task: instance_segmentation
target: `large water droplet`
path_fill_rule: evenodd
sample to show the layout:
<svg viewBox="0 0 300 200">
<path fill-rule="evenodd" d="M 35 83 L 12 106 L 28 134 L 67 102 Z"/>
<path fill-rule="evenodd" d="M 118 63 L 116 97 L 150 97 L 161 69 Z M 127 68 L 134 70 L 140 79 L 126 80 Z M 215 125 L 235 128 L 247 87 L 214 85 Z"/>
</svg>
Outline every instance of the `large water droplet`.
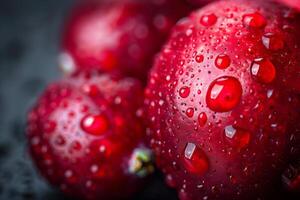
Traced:
<svg viewBox="0 0 300 200">
<path fill-rule="evenodd" d="M 236 148 L 241 149 L 247 147 L 250 141 L 250 133 L 247 131 L 243 129 L 233 127 L 232 125 L 225 127 L 224 132 L 226 139 L 230 144 L 231 145 Z"/>
<path fill-rule="evenodd" d="M 208 171 L 209 167 L 209 162 L 207 157 L 203 150 L 198 147 L 193 143 L 187 143 L 187 144 L 184 151 L 184 163 L 186 168 L 189 172 L 194 173 L 200 175 L 202 175 Z"/>
<path fill-rule="evenodd" d="M 224 69 L 228 68 L 231 62 L 230 57 L 228 55 L 222 54 L 220 56 L 219 54 L 215 60 L 215 63 L 216 67 L 220 69 Z"/>
<path fill-rule="evenodd" d="M 242 87 L 240 83 L 236 78 L 228 76 L 224 76 L 217 79 L 211 83 L 208 89 L 206 97 L 206 102 L 209 108 L 214 111 L 219 112 L 226 112 L 231 110 L 235 107 L 237 106 L 240 101 L 242 94 Z"/>
<path fill-rule="evenodd" d="M 202 63 L 204 59 L 204 56 L 202 55 L 197 55 L 195 58 L 196 62 L 198 63 Z"/>
<path fill-rule="evenodd" d="M 192 118 L 194 115 L 194 108 L 188 108 L 186 111 L 186 115 L 190 118 Z"/>
<path fill-rule="evenodd" d="M 270 50 L 276 51 L 282 49 L 284 47 L 284 43 L 282 37 L 280 37 L 280 36 L 273 33 L 267 33 L 262 36 L 262 42 L 265 47 Z"/>
<path fill-rule="evenodd" d="M 109 126 L 109 123 L 107 118 L 103 115 L 88 115 L 84 117 L 81 122 L 81 126 L 84 131 L 90 134 L 98 136 L 101 135 L 108 130 Z"/>
<path fill-rule="evenodd" d="M 180 97 L 185 98 L 187 98 L 189 96 L 190 92 L 190 88 L 185 86 L 179 89 L 179 93 Z"/>
<path fill-rule="evenodd" d="M 260 13 L 256 12 L 255 13 L 247 14 L 246 13 L 243 17 L 243 22 L 245 26 L 253 28 L 261 28 L 265 26 L 266 26 L 266 20 Z"/>
<path fill-rule="evenodd" d="M 215 14 L 211 13 L 210 14 L 206 14 L 201 17 L 200 22 L 202 25 L 207 26 L 211 26 L 215 24 L 217 20 L 217 16 Z"/>
<path fill-rule="evenodd" d="M 250 68 L 252 76 L 260 82 L 265 83 L 269 83 L 273 81 L 275 79 L 276 75 L 276 71 L 275 67 L 272 62 L 267 59 L 261 58 L 256 58 L 252 63 Z"/>
<path fill-rule="evenodd" d="M 202 112 L 201 112 L 198 117 L 198 122 L 200 127 L 202 127 L 206 124 L 207 120 L 207 116 L 206 113 Z"/>
</svg>

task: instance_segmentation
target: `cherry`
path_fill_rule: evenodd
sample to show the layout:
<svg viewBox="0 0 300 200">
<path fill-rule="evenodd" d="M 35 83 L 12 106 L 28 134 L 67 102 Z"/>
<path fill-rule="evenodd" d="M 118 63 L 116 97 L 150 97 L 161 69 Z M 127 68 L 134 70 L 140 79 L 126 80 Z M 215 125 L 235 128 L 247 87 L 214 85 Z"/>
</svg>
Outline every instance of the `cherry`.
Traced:
<svg viewBox="0 0 300 200">
<path fill-rule="evenodd" d="M 66 24 L 62 44 L 62 52 L 60 58 L 60 65 L 65 74 L 71 74 L 79 70 L 96 69 L 103 72 L 118 73 L 128 76 L 132 76 L 144 80 L 147 76 L 148 69 L 150 68 L 154 56 L 160 49 L 174 24 L 191 9 L 180 0 L 165 0 L 159 1 L 153 0 L 149 1 L 131 0 L 116 0 L 112 1 L 108 0 L 98 1 L 88 0 L 80 3 L 72 12 L 70 18 Z"/>
<path fill-rule="evenodd" d="M 167 184 L 176 189 L 181 200 L 226 199 L 277 199 L 283 184 L 292 192 L 298 189 L 300 167 L 296 164 L 300 154 L 300 130 L 299 126 L 300 114 L 300 76 L 300 48 L 300 15 L 296 12 L 291 13 L 290 8 L 268 1 L 223 0 L 217 1 L 191 13 L 174 27 L 166 44 L 157 57 L 150 74 L 145 94 L 145 103 L 149 125 L 150 144 L 155 153 L 158 167 L 165 173 Z"/>
<path fill-rule="evenodd" d="M 127 198 L 139 190 L 144 183 L 148 174 L 153 171 L 152 154 L 145 144 L 145 129 L 143 115 L 143 90 L 142 85 L 138 80 L 111 75 L 88 72 L 81 72 L 60 81 L 51 84 L 41 96 L 28 115 L 27 132 L 29 147 L 32 158 L 40 172 L 50 183 L 60 188 L 65 194 L 76 198 L 87 199 L 114 199 Z"/>
</svg>

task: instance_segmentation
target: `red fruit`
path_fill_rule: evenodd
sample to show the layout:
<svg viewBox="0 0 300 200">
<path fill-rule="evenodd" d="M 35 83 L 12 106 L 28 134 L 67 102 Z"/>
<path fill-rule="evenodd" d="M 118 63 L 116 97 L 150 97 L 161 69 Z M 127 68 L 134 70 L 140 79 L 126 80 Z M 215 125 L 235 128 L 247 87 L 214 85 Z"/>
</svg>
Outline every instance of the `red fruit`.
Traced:
<svg viewBox="0 0 300 200">
<path fill-rule="evenodd" d="M 32 157 L 43 176 L 53 184 L 60 187 L 63 192 L 71 196 L 84 199 L 118 199 L 127 197 L 137 190 L 145 176 L 154 169 L 150 163 L 151 155 L 145 146 L 143 140 L 145 131 L 142 118 L 143 94 L 141 85 L 138 81 L 128 78 L 122 79 L 106 75 L 84 74 L 79 74 L 72 77 L 53 84 L 45 91 L 29 114 L 27 129 L 30 150 Z"/>
<path fill-rule="evenodd" d="M 294 132 L 300 119 L 300 83 L 300 48 L 300 18 L 299 14 L 287 18 L 288 8 L 269 1 L 236 1 L 230 0 L 213 3 L 193 13 L 174 28 L 169 40 L 158 57 L 151 73 L 146 91 L 146 103 L 151 132 L 151 144 L 157 156 L 157 163 L 166 175 L 169 183 L 173 179 L 171 186 L 177 188 L 180 198 L 185 200 L 222 199 L 261 199 L 277 191 L 277 186 L 281 184 L 281 174 L 288 166 L 288 162 L 292 161 L 290 147 L 300 150 L 300 142 L 291 145 L 290 138 L 293 132 L 300 139 L 300 132 Z M 290 181 L 297 183 L 297 177 L 295 172 Z"/>
<path fill-rule="evenodd" d="M 92 68 L 107 72 L 116 72 L 140 78 L 146 78 L 148 69 L 151 66 L 153 57 L 160 49 L 171 29 L 178 19 L 186 14 L 188 10 L 187 6 L 179 0 L 125 0 L 113 1 L 108 0 L 104 1 L 87 1 L 79 5 L 73 12 L 68 24 L 67 24 L 65 33 L 63 37 L 63 52 L 61 55 L 61 65 L 64 72 L 71 73 L 79 69 L 85 69 Z"/>
<path fill-rule="evenodd" d="M 192 5 L 200 7 L 212 2 L 216 0 L 185 0 Z"/>
<path fill-rule="evenodd" d="M 295 8 L 299 10 L 300 10 L 300 0 L 277 0 L 285 4 L 286 5 L 291 6 L 289 7 Z"/>
</svg>

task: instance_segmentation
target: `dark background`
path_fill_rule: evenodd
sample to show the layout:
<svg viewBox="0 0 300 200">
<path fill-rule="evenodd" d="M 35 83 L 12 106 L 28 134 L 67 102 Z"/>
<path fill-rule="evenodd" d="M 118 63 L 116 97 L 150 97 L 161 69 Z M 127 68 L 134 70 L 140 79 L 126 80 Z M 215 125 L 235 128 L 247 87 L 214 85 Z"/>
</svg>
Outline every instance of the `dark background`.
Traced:
<svg viewBox="0 0 300 200">
<path fill-rule="evenodd" d="M 75 0 L 0 0 L 0 200 L 61 200 L 66 199 L 63 195 L 48 185 L 38 174 L 34 168 L 26 151 L 26 141 L 24 132 L 26 113 L 37 97 L 49 82 L 59 78 L 60 74 L 57 65 L 57 56 L 59 52 L 59 45 L 60 37 L 64 21 L 70 10 L 75 3 Z M 177 199 L 175 193 L 164 186 L 161 175 L 156 174 L 146 189 L 136 196 L 134 200 L 142 200 Z"/>
</svg>

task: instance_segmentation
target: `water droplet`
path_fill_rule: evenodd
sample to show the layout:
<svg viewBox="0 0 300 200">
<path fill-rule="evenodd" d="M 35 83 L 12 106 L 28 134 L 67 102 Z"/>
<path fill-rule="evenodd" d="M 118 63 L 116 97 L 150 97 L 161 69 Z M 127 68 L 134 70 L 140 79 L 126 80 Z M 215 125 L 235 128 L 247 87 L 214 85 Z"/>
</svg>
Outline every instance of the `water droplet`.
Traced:
<svg viewBox="0 0 300 200">
<path fill-rule="evenodd" d="M 187 29 L 186 32 L 186 34 L 188 37 L 192 35 L 193 33 L 193 29 Z"/>
<path fill-rule="evenodd" d="M 243 22 L 245 26 L 253 28 L 261 28 L 265 26 L 266 26 L 266 20 L 260 13 L 256 12 L 255 13 L 247 14 L 243 16 Z"/>
<path fill-rule="evenodd" d="M 211 26 L 215 24 L 217 20 L 217 16 L 215 14 L 211 13 L 210 14 L 206 14 L 201 17 L 200 22 L 202 25 L 207 26 Z"/>
<path fill-rule="evenodd" d="M 211 83 L 208 89 L 206 97 L 206 102 L 209 108 L 214 111 L 219 112 L 226 112 L 231 110 L 236 106 L 237 106 L 240 101 L 242 94 L 242 87 L 240 83 L 236 78 L 228 76 L 224 76 L 217 79 Z"/>
<path fill-rule="evenodd" d="M 282 37 L 280 37 L 280 36 L 273 33 L 267 33 L 262 36 L 262 42 L 265 47 L 270 50 L 276 51 L 282 49 L 284 47 L 284 43 Z"/>
<path fill-rule="evenodd" d="M 163 106 L 164 102 L 165 101 L 161 99 L 160 101 L 159 99 L 159 105 L 162 106 Z"/>
<path fill-rule="evenodd" d="M 192 108 L 188 108 L 186 111 L 186 115 L 190 118 L 192 118 L 194 115 L 194 109 Z"/>
<path fill-rule="evenodd" d="M 59 146 L 62 146 L 66 144 L 66 142 L 65 138 L 61 135 L 59 135 L 61 134 L 57 135 L 54 141 L 55 144 Z"/>
<path fill-rule="evenodd" d="M 78 141 L 73 141 L 70 146 L 70 150 L 71 152 L 76 151 L 80 151 L 82 147 L 81 143 Z"/>
<path fill-rule="evenodd" d="M 55 129 L 57 124 L 56 123 L 56 122 L 49 120 L 47 120 L 44 125 L 43 128 L 44 132 L 46 133 L 50 133 L 54 132 Z"/>
<path fill-rule="evenodd" d="M 220 55 L 218 55 L 215 61 L 215 63 L 216 67 L 220 69 L 224 69 L 228 68 L 231 62 L 230 57 L 228 55 L 222 54 Z"/>
<path fill-rule="evenodd" d="M 202 55 L 197 55 L 195 58 L 196 62 L 198 63 L 202 63 L 204 59 L 204 56 Z"/>
<path fill-rule="evenodd" d="M 191 200 L 191 199 L 188 194 L 184 189 L 180 189 L 182 190 L 179 190 L 178 195 L 179 200 Z"/>
<path fill-rule="evenodd" d="M 65 171 L 65 174 L 64 174 L 66 178 L 68 178 L 72 177 L 73 173 L 71 170 L 69 170 Z"/>
<path fill-rule="evenodd" d="M 230 126 L 226 126 L 224 130 L 224 133 L 226 137 L 226 139 L 230 144 L 236 148 L 241 149 L 247 147 L 250 141 L 250 133 L 247 131 L 243 129 L 238 128 L 234 128 L 231 124 Z"/>
<path fill-rule="evenodd" d="M 176 183 L 175 180 L 171 174 L 167 174 L 169 175 L 166 175 L 165 181 L 168 186 L 172 188 L 175 188 L 176 187 Z"/>
<path fill-rule="evenodd" d="M 276 75 L 276 71 L 275 67 L 272 62 L 267 59 L 262 58 L 258 58 L 254 60 L 251 65 L 251 72 L 252 76 L 260 82 L 265 83 L 269 83 L 273 81 L 275 79 Z"/>
<path fill-rule="evenodd" d="M 203 151 L 203 150 L 198 147 L 193 143 L 187 143 L 187 144 L 184 151 L 184 163 L 186 168 L 189 172 L 194 173 L 200 175 L 202 175 L 207 172 L 209 168 L 209 164 L 208 159 L 206 155 Z"/>
<path fill-rule="evenodd" d="M 185 86 L 179 89 L 179 93 L 180 97 L 185 98 L 187 98 L 189 96 L 190 92 L 190 88 Z"/>
<path fill-rule="evenodd" d="M 83 92 L 92 97 L 97 96 L 99 94 L 99 90 L 97 86 L 98 85 L 92 84 L 86 84 L 88 85 L 84 85 L 83 88 Z"/>
<path fill-rule="evenodd" d="M 81 122 L 81 126 L 84 131 L 90 134 L 98 136 L 98 135 L 102 135 L 104 132 L 108 130 L 109 123 L 107 118 L 103 115 L 88 115 L 84 117 Z"/>
<path fill-rule="evenodd" d="M 207 120 L 207 116 L 206 113 L 202 112 L 201 112 L 198 117 L 198 122 L 200 126 L 201 127 L 202 127 L 206 124 Z"/>
<path fill-rule="evenodd" d="M 96 166 L 95 164 L 91 166 L 90 169 L 91 172 L 94 173 L 98 172 L 99 168 L 97 164 Z"/>
<path fill-rule="evenodd" d="M 274 90 L 273 89 L 269 89 L 267 92 L 267 96 L 268 98 L 272 97 L 272 96 L 274 92 Z"/>
</svg>

